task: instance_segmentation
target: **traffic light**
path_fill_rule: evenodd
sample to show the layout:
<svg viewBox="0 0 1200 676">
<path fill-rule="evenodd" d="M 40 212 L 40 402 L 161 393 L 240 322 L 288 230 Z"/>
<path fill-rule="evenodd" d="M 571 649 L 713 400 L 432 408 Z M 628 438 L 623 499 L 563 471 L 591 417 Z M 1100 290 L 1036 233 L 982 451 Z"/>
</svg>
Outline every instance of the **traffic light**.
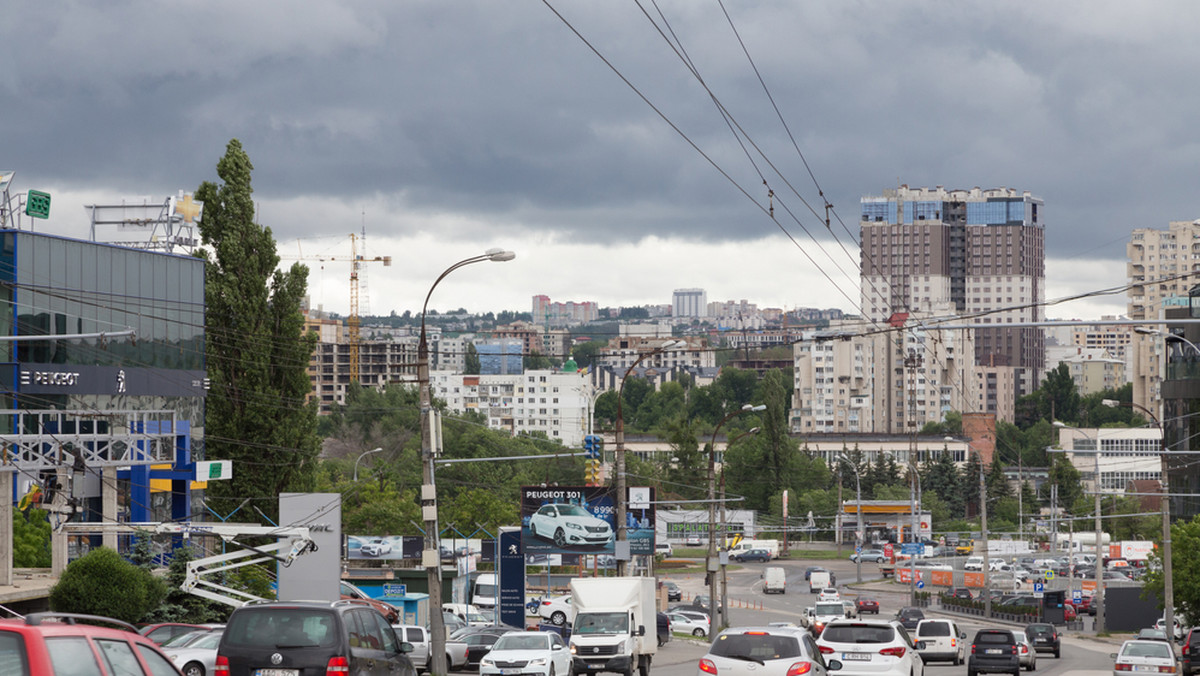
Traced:
<svg viewBox="0 0 1200 676">
<path fill-rule="evenodd" d="M 585 484 L 588 486 L 596 486 L 603 485 L 603 477 L 601 469 L 601 463 L 599 459 L 587 459 L 585 469 Z"/>
<path fill-rule="evenodd" d="M 602 449 L 602 439 L 597 435 L 586 435 L 584 439 L 584 450 L 586 458 L 598 460 L 601 459 Z"/>
</svg>

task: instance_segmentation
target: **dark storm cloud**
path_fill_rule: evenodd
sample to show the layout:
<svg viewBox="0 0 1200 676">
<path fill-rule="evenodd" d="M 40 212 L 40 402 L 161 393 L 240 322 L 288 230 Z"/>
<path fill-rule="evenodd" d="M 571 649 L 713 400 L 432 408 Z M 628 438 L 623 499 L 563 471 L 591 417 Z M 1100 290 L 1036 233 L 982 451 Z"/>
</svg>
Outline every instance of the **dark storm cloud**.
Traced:
<svg viewBox="0 0 1200 676">
<path fill-rule="evenodd" d="M 126 2 L 9 8 L 0 31 L 7 68 L 0 75 L 4 112 L 0 167 L 18 169 L 23 178 L 118 195 L 172 192 L 215 177 L 214 166 L 229 138 L 241 138 L 252 158 L 259 199 L 325 198 L 347 202 L 380 194 L 410 210 L 518 220 L 529 230 L 554 230 L 579 241 L 633 240 L 650 233 L 698 238 L 758 238 L 776 229 L 739 189 L 765 204 L 760 170 L 776 192 L 784 225 L 796 231 L 782 207 L 817 225 L 783 178 L 820 210 L 820 200 L 716 2 L 690 0 L 658 3 L 703 78 L 785 177 L 756 156 L 752 166 L 704 91 L 633 2 L 552 2 L 691 142 L 732 178 L 726 179 L 607 67 L 540 1 L 367 3 Z M 823 189 L 854 232 L 858 198 L 897 184 L 1026 188 L 1047 200 L 1050 255 L 1075 256 L 1083 246 L 1112 242 L 1094 255 L 1120 257 L 1129 229 L 1200 216 L 1191 188 L 1200 151 L 1195 129 L 1197 49 L 1190 37 L 1198 12 L 1188 3 L 805 3 L 764 1 L 725 4 Z M 320 232 L 323 222 L 299 223 L 292 230 Z M 654 5 L 643 4 L 666 31 Z"/>
</svg>

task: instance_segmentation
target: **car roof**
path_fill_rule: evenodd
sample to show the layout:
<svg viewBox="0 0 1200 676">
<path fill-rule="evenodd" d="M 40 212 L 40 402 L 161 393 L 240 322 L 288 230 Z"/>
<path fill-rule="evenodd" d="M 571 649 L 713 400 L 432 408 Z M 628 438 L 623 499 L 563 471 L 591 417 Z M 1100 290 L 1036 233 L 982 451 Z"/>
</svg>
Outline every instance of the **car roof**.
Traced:
<svg viewBox="0 0 1200 676">
<path fill-rule="evenodd" d="M 728 628 L 721 632 L 722 635 L 729 634 L 764 633 L 770 635 L 780 635 L 793 636 L 798 638 L 808 633 L 808 630 L 800 627 L 793 626 L 757 625 L 755 626 L 743 626 Z"/>
</svg>

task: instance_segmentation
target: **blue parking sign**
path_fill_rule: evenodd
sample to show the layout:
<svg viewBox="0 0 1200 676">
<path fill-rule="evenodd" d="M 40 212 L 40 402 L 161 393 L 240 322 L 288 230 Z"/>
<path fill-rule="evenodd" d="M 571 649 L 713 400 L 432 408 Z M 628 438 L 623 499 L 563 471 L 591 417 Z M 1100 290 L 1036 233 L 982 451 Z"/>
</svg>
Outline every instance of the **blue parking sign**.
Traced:
<svg viewBox="0 0 1200 676">
<path fill-rule="evenodd" d="M 1034 593 L 1041 593 L 1044 591 L 1044 587 L 1043 583 L 1039 582 L 1035 582 L 1033 586 Z"/>
</svg>

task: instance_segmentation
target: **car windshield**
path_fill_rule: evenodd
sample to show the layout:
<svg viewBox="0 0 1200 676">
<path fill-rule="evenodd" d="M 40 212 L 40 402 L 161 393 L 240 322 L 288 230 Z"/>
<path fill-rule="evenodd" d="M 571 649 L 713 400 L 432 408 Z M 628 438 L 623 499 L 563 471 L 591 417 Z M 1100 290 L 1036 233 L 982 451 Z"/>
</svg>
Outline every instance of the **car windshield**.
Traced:
<svg viewBox="0 0 1200 676">
<path fill-rule="evenodd" d="M 234 613 L 231 617 L 225 636 L 226 643 L 233 646 L 269 647 L 294 646 L 309 646 L 332 647 L 337 643 L 336 619 L 332 612 L 317 609 L 288 607 L 262 607 Z"/>
<path fill-rule="evenodd" d="M 216 649 L 219 645 L 221 637 L 221 632 L 207 632 L 199 638 L 189 643 L 186 647 L 188 649 L 194 649 L 205 650 Z"/>
<path fill-rule="evenodd" d="M 1014 644 L 1014 639 L 1011 634 L 997 632 L 985 633 L 981 633 L 976 636 L 975 642 L 987 644 Z"/>
<path fill-rule="evenodd" d="M 920 619 L 924 617 L 923 612 L 917 609 L 902 609 L 899 614 L 899 617 L 907 619 Z"/>
<path fill-rule="evenodd" d="M 1152 657 L 1170 659 L 1169 645 L 1165 643 L 1148 643 L 1135 642 L 1131 643 L 1127 643 L 1121 652 L 1121 656 L 1128 657 Z"/>
<path fill-rule="evenodd" d="M 894 630 L 889 625 L 841 624 L 828 626 L 820 637 L 824 641 L 838 643 L 868 644 L 881 643 L 888 643 L 894 641 Z"/>
<path fill-rule="evenodd" d="M 1042 633 L 1050 634 L 1054 633 L 1054 629 L 1051 625 L 1045 624 L 1035 624 L 1033 625 L 1029 625 L 1026 629 L 1026 634 L 1044 634 Z"/>
<path fill-rule="evenodd" d="M 548 649 L 549 645 L 548 641 L 549 639 L 548 635 L 543 634 L 541 635 L 506 635 L 497 640 L 492 650 L 498 651 L 507 650 L 541 650 Z"/>
<path fill-rule="evenodd" d="M 178 648 L 183 647 L 197 640 L 206 634 L 211 633 L 207 631 L 191 631 L 171 637 L 160 643 L 160 647 L 169 647 Z"/>
<path fill-rule="evenodd" d="M 558 505 L 558 511 L 561 516 L 590 516 L 589 512 L 579 506 L 573 505 Z"/>
<path fill-rule="evenodd" d="M 609 613 L 590 613 L 577 616 L 572 628 L 574 633 L 579 634 L 623 634 L 628 632 L 628 618 L 624 612 L 613 612 Z"/>
<path fill-rule="evenodd" d="M 737 634 L 728 632 L 720 635 L 710 648 L 709 654 L 716 656 L 764 661 L 773 660 L 792 659 L 803 656 L 799 641 L 795 636 L 770 634 L 765 632 L 757 632 Z"/>
<path fill-rule="evenodd" d="M 922 622 L 918 628 L 918 636 L 951 636 L 949 622 L 933 621 L 935 622 Z"/>
<path fill-rule="evenodd" d="M 840 603 L 818 603 L 814 608 L 814 615 L 840 615 L 845 613 L 845 607 Z"/>
</svg>

